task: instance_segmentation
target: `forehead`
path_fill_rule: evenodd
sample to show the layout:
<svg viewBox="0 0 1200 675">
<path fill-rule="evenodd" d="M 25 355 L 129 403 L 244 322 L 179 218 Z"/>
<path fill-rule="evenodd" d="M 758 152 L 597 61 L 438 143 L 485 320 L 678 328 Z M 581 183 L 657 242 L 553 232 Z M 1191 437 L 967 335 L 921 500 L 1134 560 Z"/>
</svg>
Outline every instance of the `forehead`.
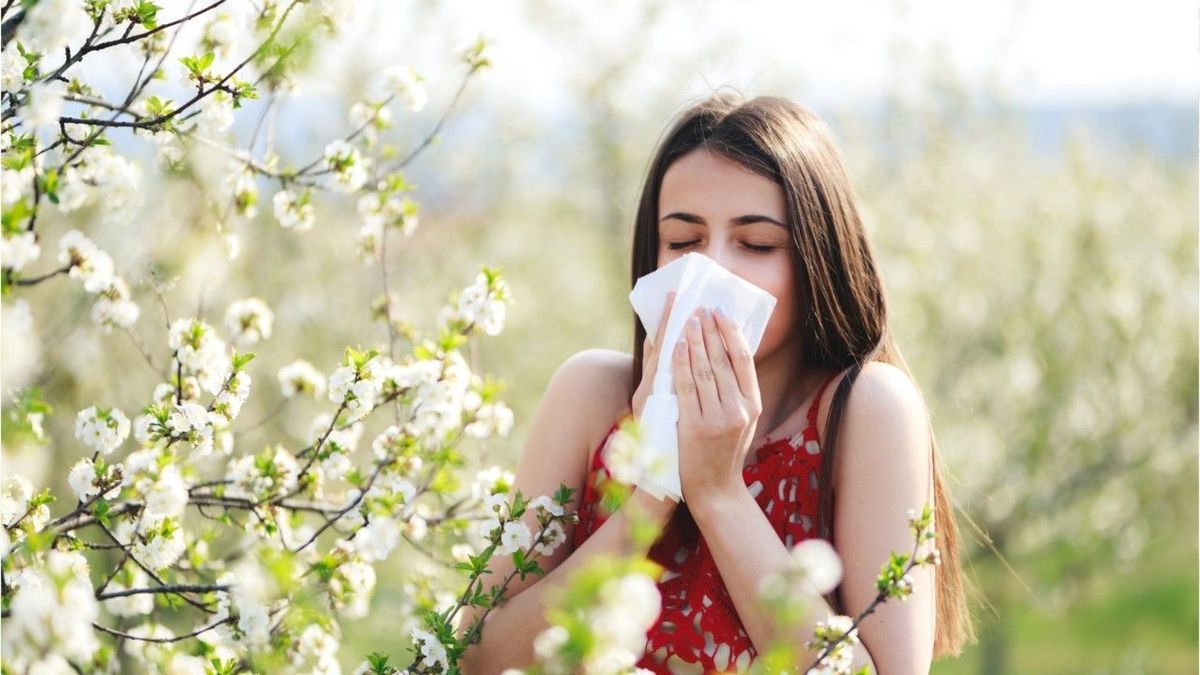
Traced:
<svg viewBox="0 0 1200 675">
<path fill-rule="evenodd" d="M 745 214 L 756 213 L 773 216 L 780 220 L 785 218 L 785 199 L 782 189 L 773 181 L 749 170 L 740 164 L 704 148 L 699 148 L 681 157 L 670 166 L 664 175 L 659 196 L 659 218 L 672 210 L 684 210 L 704 216 L 717 216 L 723 220 Z"/>
</svg>

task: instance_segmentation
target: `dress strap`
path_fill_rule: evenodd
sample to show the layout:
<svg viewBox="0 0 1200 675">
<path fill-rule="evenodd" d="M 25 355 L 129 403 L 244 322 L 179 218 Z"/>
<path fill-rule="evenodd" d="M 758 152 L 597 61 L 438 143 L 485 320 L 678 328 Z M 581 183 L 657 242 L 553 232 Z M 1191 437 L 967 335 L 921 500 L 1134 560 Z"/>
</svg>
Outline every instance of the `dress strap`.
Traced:
<svg viewBox="0 0 1200 675">
<path fill-rule="evenodd" d="M 831 382 L 833 382 L 841 373 L 840 371 L 835 373 L 824 381 L 818 389 L 816 394 L 809 408 L 808 415 L 808 426 L 814 429 L 817 425 L 818 415 L 821 400 L 825 390 Z"/>
</svg>

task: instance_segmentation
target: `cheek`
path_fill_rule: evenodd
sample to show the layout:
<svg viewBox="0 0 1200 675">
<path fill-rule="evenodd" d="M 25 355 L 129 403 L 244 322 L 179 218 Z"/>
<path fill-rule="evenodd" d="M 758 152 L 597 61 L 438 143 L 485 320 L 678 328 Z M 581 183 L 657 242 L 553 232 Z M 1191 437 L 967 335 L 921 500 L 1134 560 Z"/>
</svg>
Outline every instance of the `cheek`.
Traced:
<svg viewBox="0 0 1200 675">
<path fill-rule="evenodd" d="M 792 283 L 793 276 L 790 268 L 783 270 L 776 270 L 771 274 L 764 274 L 761 278 L 747 279 L 775 297 L 776 303 L 764 333 L 759 349 L 756 353 L 766 353 L 779 347 L 792 330 L 796 312 L 794 305 L 795 292 Z"/>
</svg>

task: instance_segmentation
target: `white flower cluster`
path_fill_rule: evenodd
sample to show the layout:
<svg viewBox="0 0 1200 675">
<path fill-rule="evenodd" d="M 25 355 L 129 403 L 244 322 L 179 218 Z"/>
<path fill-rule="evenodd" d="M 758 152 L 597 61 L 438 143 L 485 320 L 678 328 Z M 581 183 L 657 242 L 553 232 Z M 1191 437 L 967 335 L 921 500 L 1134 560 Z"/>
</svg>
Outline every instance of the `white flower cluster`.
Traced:
<svg viewBox="0 0 1200 675">
<path fill-rule="evenodd" d="M 0 557 L 7 555 L 10 545 L 7 528 L 23 517 L 22 527 L 12 531 L 16 542 L 22 541 L 26 533 L 26 526 L 30 530 L 36 532 L 44 528 L 50 517 L 50 511 L 47 504 L 41 504 L 30 511 L 30 501 L 34 496 L 32 486 L 29 481 L 19 474 L 14 474 L 4 476 L 2 493 L 0 491 L 0 518 L 4 527 L 0 529 Z"/>
<path fill-rule="evenodd" d="M 311 394 L 314 398 L 319 399 L 323 397 L 325 392 L 325 376 L 319 371 L 307 360 L 298 359 L 280 368 L 278 374 L 282 396 L 289 399 L 300 393 Z"/>
<path fill-rule="evenodd" d="M 5 620 L 2 638 L 5 668 L 17 672 L 73 672 L 66 662 L 87 663 L 100 647 L 92 623 L 98 616 L 98 607 L 90 580 L 87 559 L 79 552 L 53 549 L 45 553 L 44 558 L 20 570 L 10 581 L 15 590 L 10 607 L 11 615 Z"/>
<path fill-rule="evenodd" d="M 800 542 L 791 549 L 791 556 L 798 569 L 802 583 L 811 584 L 811 589 L 822 595 L 831 593 L 841 581 L 843 570 L 842 562 L 836 551 L 825 539 L 811 538 Z"/>
<path fill-rule="evenodd" d="M 478 381 L 478 377 L 472 375 L 468 365 L 460 352 L 451 350 L 443 360 L 420 361 L 397 369 L 396 382 L 401 389 L 416 387 L 416 399 L 419 403 L 409 429 L 413 435 L 431 438 L 439 443 L 462 424 L 464 398 L 472 383 Z"/>
<path fill-rule="evenodd" d="M 361 260 L 370 263 L 378 256 L 384 229 L 388 227 L 398 228 L 405 237 L 411 237 L 419 223 L 419 207 L 417 202 L 388 189 L 386 183 L 381 180 L 378 191 L 366 194 L 359 198 L 356 205 L 357 211 L 363 222 L 358 234 L 358 255 Z"/>
<path fill-rule="evenodd" d="M 434 634 L 415 626 L 411 632 L 411 637 L 420 650 L 419 660 L 422 664 L 429 667 L 438 666 L 445 672 L 449 669 L 448 657 L 445 648 Z"/>
<path fill-rule="evenodd" d="M 224 92 L 218 91 L 203 98 L 199 104 L 199 113 L 195 118 L 194 131 L 205 137 L 212 137 L 220 135 L 228 129 L 234 122 L 234 115 L 231 96 Z M 170 134 L 155 134 L 159 135 L 172 135 Z"/>
<path fill-rule="evenodd" d="M 637 485 L 645 473 L 649 471 L 649 467 L 643 465 L 643 458 L 655 456 L 643 449 L 641 436 L 634 419 L 634 424 L 621 424 L 601 450 L 605 466 L 610 476 L 618 482 L 627 485 Z"/>
<path fill-rule="evenodd" d="M 428 95 L 424 83 L 425 79 L 410 65 L 394 65 L 385 70 L 383 74 L 383 86 L 388 93 L 402 97 L 408 110 L 415 112 L 422 110 L 428 101 Z"/>
<path fill-rule="evenodd" d="M 79 44 L 87 35 L 93 24 L 82 3 L 71 0 L 45 0 L 30 7 L 26 16 L 19 26 L 19 38 L 27 48 L 42 54 L 60 54 L 66 46 Z"/>
<path fill-rule="evenodd" d="M 325 167 L 334 174 L 334 189 L 347 193 L 352 193 L 361 188 L 369 177 L 370 159 L 362 156 L 358 149 L 342 139 L 338 139 L 327 145 L 324 151 Z"/>
<path fill-rule="evenodd" d="M 205 457 L 212 453 L 214 444 L 215 414 L 200 404 L 190 400 L 185 400 L 179 404 L 172 404 L 164 430 L 172 437 L 183 437 L 194 448 L 188 458 L 194 460 Z M 138 439 L 143 442 L 155 440 L 155 434 L 148 432 L 145 440 L 140 430 L 150 428 L 149 423 L 154 420 L 149 414 L 138 417 Z M 143 420 L 148 420 L 144 425 Z"/>
<path fill-rule="evenodd" d="M 831 645 L 837 643 L 829 653 L 816 667 L 807 672 L 813 675 L 838 675 L 850 673 L 853 663 L 853 646 L 859 643 L 857 626 L 852 631 L 853 619 L 845 615 L 829 615 L 825 621 L 818 621 L 814 631 L 814 638 L 805 644 L 810 650 L 823 651 Z"/>
<path fill-rule="evenodd" d="M 114 266 L 111 257 L 97 246 L 79 230 L 73 229 L 66 233 L 59 241 L 59 260 L 61 264 L 70 265 L 68 275 L 83 282 L 85 291 L 97 293 L 105 289 L 111 284 L 114 274 Z"/>
<path fill-rule="evenodd" d="M 295 672 L 304 672 L 316 675 L 341 675 L 341 668 L 337 658 L 341 637 L 337 622 L 331 622 L 332 631 L 328 631 L 318 623 L 310 624 L 303 629 L 289 652 L 289 661 Z"/>
<path fill-rule="evenodd" d="M 106 218 L 113 222 L 123 217 L 133 208 L 140 206 L 142 197 L 142 176 L 136 164 L 105 146 L 95 146 L 87 150 L 78 164 L 74 164 L 61 175 L 57 192 L 58 210 L 64 213 L 72 212 L 90 202 L 99 203 L 103 207 Z M 91 131 L 86 129 L 74 133 L 81 141 Z"/>
<path fill-rule="evenodd" d="M 218 336 L 214 328 L 205 321 L 194 318 L 182 318 L 174 321 L 170 326 L 168 339 L 169 345 L 175 353 L 175 357 L 185 370 L 196 376 L 201 386 L 212 395 L 219 394 L 231 373 L 232 366 L 226 343 Z"/>
<path fill-rule="evenodd" d="M 242 33 L 240 29 L 234 22 L 230 14 L 225 12 L 219 12 L 205 27 L 201 41 L 205 51 L 212 51 L 216 59 L 224 59 L 233 56 L 236 52 Z"/>
<path fill-rule="evenodd" d="M 183 529 L 178 518 L 148 513 L 139 520 L 138 533 L 141 537 L 133 540 L 132 553 L 134 558 L 152 570 L 157 571 L 173 566 L 187 548 Z M 125 533 L 125 529 L 118 529 L 118 537 Z M 130 540 L 122 538 L 123 543 Z M 123 525 L 129 521 L 121 521 Z"/>
<path fill-rule="evenodd" d="M 23 199 L 27 199 L 31 201 L 35 172 L 32 164 L 18 167 L 14 164 L 9 166 L 0 167 L 0 201 L 6 210 Z M 7 142 L 10 137 L 9 134 L 0 134 L 0 138 Z M 9 232 L 6 236 L 13 233 Z"/>
<path fill-rule="evenodd" d="M 101 327 L 105 333 L 110 333 L 113 327 L 128 327 L 133 325 L 140 315 L 140 307 L 130 299 L 131 295 L 126 283 L 121 277 L 114 277 L 110 286 L 99 293 L 90 315 L 93 322 Z"/>
<path fill-rule="evenodd" d="M 104 475 L 98 475 L 97 468 L 89 457 L 78 460 L 67 476 L 68 484 L 75 493 L 80 502 L 85 502 L 99 492 L 98 482 L 113 482 L 116 472 L 121 470 L 121 464 L 105 465 Z M 119 495 L 122 482 L 118 482 L 103 495 L 104 499 L 113 500 Z"/>
<path fill-rule="evenodd" d="M 348 560 L 338 566 L 329 582 L 329 600 L 331 609 L 338 611 L 347 618 L 361 618 L 366 616 L 369 606 L 370 595 L 376 584 L 376 574 L 373 566 L 359 559 L 352 544 L 344 539 L 339 539 L 334 546 L 334 554 L 339 557 L 344 557 Z"/>
<path fill-rule="evenodd" d="M 267 304 L 259 298 L 254 297 L 233 301 L 227 308 L 224 319 L 226 329 L 235 344 L 240 347 L 256 343 L 271 337 L 273 322 L 273 313 Z"/>
<path fill-rule="evenodd" d="M 273 208 L 275 217 L 283 228 L 299 232 L 309 231 L 315 222 L 315 207 L 311 200 L 311 191 L 306 189 L 299 194 L 289 189 L 284 189 L 275 193 L 273 197 Z"/>
<path fill-rule="evenodd" d="M 258 189 L 255 174 L 243 164 L 235 161 L 226 182 L 230 200 L 233 204 L 237 213 L 249 219 L 254 218 L 257 214 Z"/>
<path fill-rule="evenodd" d="M 614 675 L 631 671 L 645 648 L 645 633 L 657 619 L 661 609 L 661 596 L 653 579 L 641 573 L 632 572 L 605 582 L 598 593 L 599 603 L 587 611 L 586 620 L 591 633 L 600 638 L 583 658 L 580 671 L 592 675 Z M 568 631 L 560 625 L 552 625 L 535 637 L 534 652 L 549 673 L 561 672 L 563 660 L 561 650 L 570 637 Z"/>
<path fill-rule="evenodd" d="M 221 643 L 243 647 L 263 646 L 270 639 L 270 622 L 266 590 L 272 586 L 266 575 L 252 559 L 244 558 L 231 570 L 217 578 L 217 584 L 230 586 L 229 590 L 220 594 L 217 614 L 209 619 L 210 624 L 229 617 L 236 617 L 236 622 L 219 626 L 213 631 Z"/>
<path fill-rule="evenodd" d="M 505 280 L 497 278 L 490 284 L 486 274 L 480 272 L 474 284 L 464 289 L 459 296 L 457 306 L 446 305 L 439 313 L 437 323 L 443 327 L 456 319 L 469 325 L 477 324 L 490 336 L 498 335 L 502 331 L 506 315 L 507 304 L 509 300 L 509 288 Z"/>
<path fill-rule="evenodd" d="M 213 404 L 213 413 L 209 415 L 211 419 L 219 423 L 223 421 L 231 423 L 239 414 L 243 405 L 248 398 L 251 381 L 251 376 L 244 369 L 232 375 L 226 387 L 218 394 Z M 223 417 L 221 421 L 216 415 Z"/>
<path fill-rule="evenodd" d="M 513 426 L 514 418 L 513 412 L 502 402 L 490 402 L 484 405 L 478 392 L 471 390 L 465 395 L 463 401 L 463 407 L 465 411 L 474 412 L 474 420 L 464 427 L 464 433 L 473 438 L 482 439 L 493 435 L 502 437 L 507 436 Z"/>
<path fill-rule="evenodd" d="M 344 403 L 352 421 L 356 421 L 363 418 L 374 408 L 377 399 L 383 388 L 386 365 L 383 357 L 375 356 L 370 359 L 358 370 L 352 365 L 341 366 L 328 377 L 328 397 L 332 402 L 340 404 Z"/>
<path fill-rule="evenodd" d="M 259 497 L 289 492 L 297 486 L 300 468 L 293 455 L 281 445 L 275 445 L 273 449 L 268 448 L 258 455 L 244 455 L 230 462 L 225 478 L 234 482 L 227 489 L 227 494 L 240 497 Z"/>
<path fill-rule="evenodd" d="M 12 234 L 6 233 L 0 241 L 0 266 L 19 272 L 28 264 L 37 260 L 41 252 L 35 232 L 27 230 Z M 18 177 L 9 175 L 11 172 L 5 171 L 3 177 L 3 186 L 0 190 L 4 193 L 5 207 L 9 202 L 8 197 L 9 189 L 17 184 Z"/>
<path fill-rule="evenodd" d="M 317 480 L 314 489 L 316 497 L 322 493 L 321 487 L 326 479 L 342 480 L 354 465 L 350 456 L 357 448 L 365 426 L 360 421 L 343 428 L 335 427 L 329 430 L 334 417 L 329 413 L 322 413 L 314 419 L 309 435 L 308 442 L 310 446 L 315 446 L 328 429 L 329 433 L 319 453 L 320 463 L 310 469 Z"/>
<path fill-rule="evenodd" d="M 130 433 L 130 421 L 118 408 L 100 409 L 93 405 L 77 412 L 75 426 L 75 436 L 87 446 L 105 455 L 109 455 L 121 445 Z"/>
<path fill-rule="evenodd" d="M 395 520 L 389 516 L 377 516 L 372 517 L 369 524 L 357 530 L 353 539 L 354 549 L 365 562 L 373 562 L 385 560 L 398 542 L 400 535 L 400 530 Z"/>
<path fill-rule="evenodd" d="M 369 143 L 375 141 L 379 130 L 390 128 L 392 120 L 392 114 L 389 108 L 380 104 L 367 101 L 358 101 L 351 106 L 348 112 L 349 119 L 354 129 L 362 129 L 362 135 Z"/>
<path fill-rule="evenodd" d="M 176 462 L 163 466 L 155 480 L 143 475 L 138 481 L 136 487 L 145 497 L 143 518 L 156 521 L 166 517 L 182 517 L 189 498 L 188 487 Z"/>
<path fill-rule="evenodd" d="M 65 266 L 69 266 L 68 275 L 83 282 L 85 291 L 99 295 L 90 313 L 93 322 L 103 327 L 106 333 L 111 331 L 112 327 L 127 327 L 132 325 L 140 315 L 140 307 L 130 299 L 130 291 L 125 281 L 115 274 L 112 258 L 76 228 L 67 232 L 59 241 L 59 262 Z M 14 261 L 24 265 L 37 256 L 37 246 L 22 235 L 21 243 L 15 246 Z"/>
</svg>

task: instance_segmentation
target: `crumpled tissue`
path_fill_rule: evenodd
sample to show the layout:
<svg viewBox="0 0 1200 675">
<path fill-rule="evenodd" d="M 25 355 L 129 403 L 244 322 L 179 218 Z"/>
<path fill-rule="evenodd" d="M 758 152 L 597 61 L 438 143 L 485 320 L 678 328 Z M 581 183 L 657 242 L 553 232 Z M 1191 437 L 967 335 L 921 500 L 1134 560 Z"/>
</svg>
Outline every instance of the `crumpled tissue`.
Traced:
<svg viewBox="0 0 1200 675">
<path fill-rule="evenodd" d="M 638 279 L 629 298 L 647 333 L 655 336 L 669 292 L 675 289 L 676 295 L 667 323 L 654 374 L 653 387 L 638 418 L 641 435 L 637 485 L 659 499 L 667 497 L 683 502 L 678 458 L 678 399 L 674 391 L 672 349 L 677 341 L 684 338 L 686 321 L 698 307 L 719 308 L 741 331 L 752 353 L 756 351 L 777 301 L 773 295 L 736 275 L 710 258 L 698 253 L 689 253 Z"/>
</svg>

